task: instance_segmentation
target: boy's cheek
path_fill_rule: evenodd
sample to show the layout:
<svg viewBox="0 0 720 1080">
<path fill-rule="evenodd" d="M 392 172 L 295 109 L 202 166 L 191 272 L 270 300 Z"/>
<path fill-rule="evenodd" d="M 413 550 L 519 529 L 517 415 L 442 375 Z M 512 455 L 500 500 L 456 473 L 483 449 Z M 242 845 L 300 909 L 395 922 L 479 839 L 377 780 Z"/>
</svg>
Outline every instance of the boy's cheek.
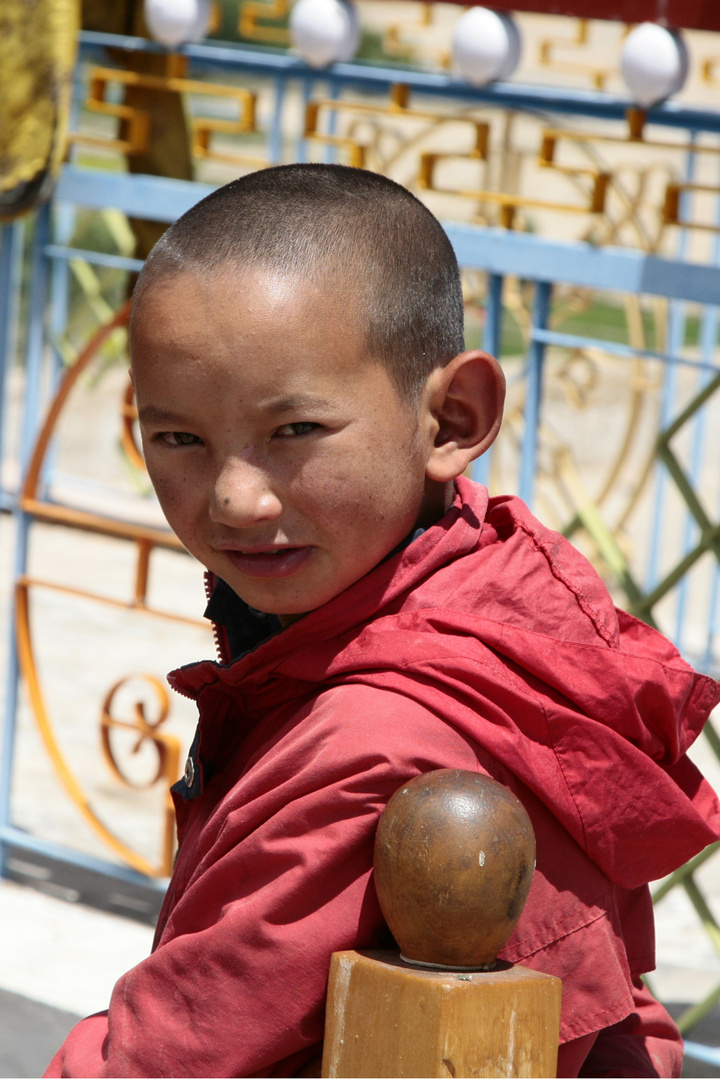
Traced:
<svg viewBox="0 0 720 1080">
<path fill-rule="evenodd" d="M 172 527 L 176 527 L 175 519 L 181 519 L 184 510 L 189 509 L 181 496 L 182 490 L 182 484 L 178 484 L 177 479 L 167 475 L 161 471 L 154 470 L 149 466 L 148 471 L 154 489 L 161 506 Z"/>
</svg>

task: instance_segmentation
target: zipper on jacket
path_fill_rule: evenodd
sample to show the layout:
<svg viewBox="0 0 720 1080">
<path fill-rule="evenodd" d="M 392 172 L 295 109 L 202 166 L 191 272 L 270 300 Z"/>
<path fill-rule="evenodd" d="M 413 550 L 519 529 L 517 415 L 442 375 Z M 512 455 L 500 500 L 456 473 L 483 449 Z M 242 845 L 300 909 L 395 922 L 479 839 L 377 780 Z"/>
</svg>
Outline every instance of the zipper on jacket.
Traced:
<svg viewBox="0 0 720 1080">
<path fill-rule="evenodd" d="M 230 656 L 224 640 L 224 634 L 222 629 L 218 624 L 213 621 L 212 624 L 213 636 L 218 657 L 220 663 L 226 666 L 233 660 Z M 204 573 L 204 585 L 207 603 L 209 604 L 215 585 L 215 575 L 207 570 Z"/>
</svg>

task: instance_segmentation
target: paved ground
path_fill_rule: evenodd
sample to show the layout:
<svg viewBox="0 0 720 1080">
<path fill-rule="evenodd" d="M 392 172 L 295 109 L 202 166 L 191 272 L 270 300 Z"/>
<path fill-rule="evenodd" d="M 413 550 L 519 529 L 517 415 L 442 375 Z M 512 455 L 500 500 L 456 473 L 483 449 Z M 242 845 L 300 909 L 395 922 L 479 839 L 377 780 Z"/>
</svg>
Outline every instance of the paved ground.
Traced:
<svg viewBox="0 0 720 1080">
<path fill-rule="evenodd" d="M 78 1018 L 75 1014 L 54 1008 L 4 990 L 0 990 L 0 1077 L 36 1077 L 41 1075 L 55 1051 Z"/>
<path fill-rule="evenodd" d="M 69 902 L 8 881 L 0 883 L 0 922 L 3 927 L 0 951 L 0 1077 L 39 1077 L 63 1039 L 78 1018 L 106 1008 L 115 981 L 125 971 L 148 955 L 152 941 L 152 928 L 139 922 L 104 913 L 81 904 Z"/>
</svg>

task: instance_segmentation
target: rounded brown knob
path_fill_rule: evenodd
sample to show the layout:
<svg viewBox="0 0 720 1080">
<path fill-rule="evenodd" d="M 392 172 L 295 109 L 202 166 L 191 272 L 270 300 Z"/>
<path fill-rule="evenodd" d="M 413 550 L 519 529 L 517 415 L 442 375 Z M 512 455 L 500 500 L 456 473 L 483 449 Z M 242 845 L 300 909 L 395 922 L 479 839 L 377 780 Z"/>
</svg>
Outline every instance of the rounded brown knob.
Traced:
<svg viewBox="0 0 720 1080">
<path fill-rule="evenodd" d="M 375 882 L 381 909 L 406 961 L 431 966 L 480 969 L 492 966 L 519 918 L 529 890 L 535 862 L 535 841 L 531 822 L 522 804 L 505 786 L 486 776 L 464 770 L 444 769 L 416 777 L 404 785 L 391 797 L 379 823 L 375 846 Z"/>
</svg>

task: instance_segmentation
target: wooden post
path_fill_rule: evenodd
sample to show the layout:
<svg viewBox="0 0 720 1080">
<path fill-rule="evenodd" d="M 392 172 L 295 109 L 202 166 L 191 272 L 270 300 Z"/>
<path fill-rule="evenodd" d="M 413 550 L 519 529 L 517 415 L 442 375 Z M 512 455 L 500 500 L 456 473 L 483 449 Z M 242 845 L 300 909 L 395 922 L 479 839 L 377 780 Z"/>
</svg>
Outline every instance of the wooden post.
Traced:
<svg viewBox="0 0 720 1080">
<path fill-rule="evenodd" d="M 348 951 L 334 954 L 331 963 L 322 1072 L 323 1077 L 549 1077 L 556 1076 L 561 987 L 559 979 L 496 959 L 521 914 L 534 870 L 535 843 L 531 825 L 523 806 L 504 786 L 480 774 L 446 769 L 415 778 L 393 795 L 380 821 L 375 848 L 375 879 L 380 905 L 401 952 Z"/>
</svg>

